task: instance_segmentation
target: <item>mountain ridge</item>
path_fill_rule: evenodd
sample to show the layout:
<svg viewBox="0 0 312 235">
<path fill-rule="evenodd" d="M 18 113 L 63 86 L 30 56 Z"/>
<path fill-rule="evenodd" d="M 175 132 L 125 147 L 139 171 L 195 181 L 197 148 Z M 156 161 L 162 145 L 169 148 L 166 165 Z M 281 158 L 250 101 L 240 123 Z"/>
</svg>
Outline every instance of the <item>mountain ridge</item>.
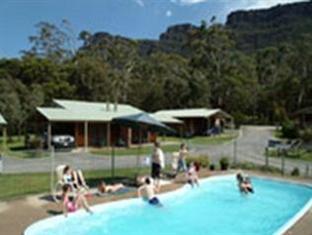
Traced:
<svg viewBox="0 0 312 235">
<path fill-rule="evenodd" d="M 240 10 L 229 13 L 224 26 L 232 31 L 238 49 L 247 52 L 252 52 L 266 47 L 275 46 L 284 43 L 291 43 L 296 40 L 300 40 L 305 34 L 312 35 L 312 0 L 307 1 L 282 5 L 280 4 L 266 9 Z M 113 35 L 106 32 L 98 32 L 92 35 L 91 40 L 92 44 L 101 43 L 112 43 L 115 41 L 122 41 L 126 44 L 134 40 L 138 45 L 140 56 L 145 56 L 156 52 L 175 53 L 187 55 L 187 51 L 184 47 L 185 41 L 193 34 L 200 29 L 199 27 L 188 23 L 174 25 L 169 26 L 166 31 L 160 34 L 159 39 L 133 39 L 117 35 Z"/>
</svg>

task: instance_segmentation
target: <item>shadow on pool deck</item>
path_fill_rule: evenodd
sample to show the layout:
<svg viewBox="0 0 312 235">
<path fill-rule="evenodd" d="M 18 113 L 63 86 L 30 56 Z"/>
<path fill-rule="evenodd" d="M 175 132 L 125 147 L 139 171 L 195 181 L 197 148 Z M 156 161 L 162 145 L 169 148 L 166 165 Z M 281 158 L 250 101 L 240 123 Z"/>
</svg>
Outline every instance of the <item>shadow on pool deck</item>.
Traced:
<svg viewBox="0 0 312 235">
<path fill-rule="evenodd" d="M 62 214 L 62 208 L 61 204 L 51 202 L 50 197 L 46 195 L 37 195 L 7 202 L 0 203 L 0 235 L 22 235 L 25 229 L 31 224 L 41 219 L 57 215 Z M 298 223 L 289 230 L 286 234 L 289 235 L 312 235 L 312 209 L 300 219 Z M 136 192 L 131 192 L 119 195 L 110 195 L 103 197 L 92 196 L 89 201 L 90 205 L 94 205 L 123 199 L 136 197 Z M 182 180 L 178 178 L 177 182 L 172 184 L 163 186 L 161 191 L 164 192 L 175 190 L 184 185 Z M 233 173 L 233 171 L 221 172 L 213 172 L 203 171 L 199 174 L 201 178 L 208 177 L 211 175 L 217 175 Z M 276 175 L 263 174 L 259 172 L 248 172 L 249 175 L 269 176 L 270 177 L 287 180 L 290 179 L 294 182 L 294 178 L 280 177 Z M 296 182 L 308 183 L 312 183 L 312 180 L 308 181 L 300 179 L 295 179 Z"/>
</svg>

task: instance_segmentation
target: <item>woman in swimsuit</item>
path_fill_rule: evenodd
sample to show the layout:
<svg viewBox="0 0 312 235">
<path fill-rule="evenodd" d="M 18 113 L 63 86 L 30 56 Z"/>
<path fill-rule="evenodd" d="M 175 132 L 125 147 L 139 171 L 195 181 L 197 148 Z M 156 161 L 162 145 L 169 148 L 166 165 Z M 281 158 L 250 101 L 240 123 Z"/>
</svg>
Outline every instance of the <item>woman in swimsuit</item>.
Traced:
<svg viewBox="0 0 312 235">
<path fill-rule="evenodd" d="M 72 186 L 72 189 L 84 189 L 88 190 L 89 188 L 86 183 L 83 175 L 81 171 L 79 170 L 76 171 L 71 168 L 71 167 L 67 165 L 64 167 L 63 174 L 63 180 L 65 184 L 68 184 Z"/>
<path fill-rule="evenodd" d="M 66 183 L 63 187 L 63 208 L 64 214 L 67 218 L 68 213 L 71 213 L 76 211 L 82 207 L 88 212 L 91 213 L 93 212 L 90 209 L 86 199 L 83 194 L 79 194 L 79 193 L 75 196 L 69 194 L 72 192 L 71 187 L 71 185 L 67 184 Z"/>
</svg>

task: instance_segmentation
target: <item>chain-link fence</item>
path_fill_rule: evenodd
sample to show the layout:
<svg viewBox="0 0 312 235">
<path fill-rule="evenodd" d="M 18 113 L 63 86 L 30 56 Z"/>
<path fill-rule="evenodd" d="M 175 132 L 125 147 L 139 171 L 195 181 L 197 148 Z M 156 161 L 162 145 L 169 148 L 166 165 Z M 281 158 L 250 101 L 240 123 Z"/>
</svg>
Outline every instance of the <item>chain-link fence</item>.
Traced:
<svg viewBox="0 0 312 235">
<path fill-rule="evenodd" d="M 96 184 L 102 180 L 109 181 L 130 179 L 134 181 L 138 175 L 149 174 L 150 170 L 150 159 L 152 152 L 146 151 L 142 151 L 138 148 L 129 155 L 122 155 L 118 154 L 116 149 L 110 149 L 103 153 L 99 153 L 92 151 L 85 152 L 85 149 L 75 149 L 72 151 L 51 151 L 40 149 L 22 153 L 23 156 L 16 155 L 15 152 L 5 152 L 0 159 L 0 200 L 34 193 L 49 193 L 52 189 L 57 181 L 56 168 L 61 165 L 69 165 L 74 169 L 78 169 L 82 170 L 91 186 L 96 186 Z M 190 155 L 198 156 L 199 155 L 209 158 L 210 165 L 213 164 L 215 169 L 219 169 L 220 161 L 224 157 L 228 158 L 229 162 L 238 167 L 248 169 L 275 171 L 283 175 L 299 175 L 302 177 L 312 177 L 312 162 L 289 159 L 286 155 L 271 156 L 267 148 L 267 138 L 256 144 L 249 142 L 251 138 L 248 137 L 240 138 L 224 143 L 207 145 L 203 144 L 193 144 L 184 140 L 189 145 L 190 151 Z M 166 149 L 166 164 L 170 167 L 173 160 L 172 151 L 178 151 L 178 144 L 170 151 Z"/>
</svg>

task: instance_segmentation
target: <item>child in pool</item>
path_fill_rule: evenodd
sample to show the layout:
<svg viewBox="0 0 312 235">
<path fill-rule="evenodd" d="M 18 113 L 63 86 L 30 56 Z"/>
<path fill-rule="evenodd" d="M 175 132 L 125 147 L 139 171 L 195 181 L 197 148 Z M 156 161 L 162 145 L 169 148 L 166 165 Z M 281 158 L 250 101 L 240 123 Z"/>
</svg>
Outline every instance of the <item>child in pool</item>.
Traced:
<svg viewBox="0 0 312 235">
<path fill-rule="evenodd" d="M 162 207 L 162 205 L 159 200 L 155 195 L 155 192 L 158 192 L 158 187 L 157 187 L 154 185 L 149 177 L 148 176 L 145 180 L 145 182 L 140 188 L 139 186 L 138 193 L 138 197 L 142 197 L 143 199 L 147 200 L 150 205 L 159 206 L 157 207 Z M 144 192 L 144 196 L 143 194 Z"/>
<path fill-rule="evenodd" d="M 238 172 L 240 173 L 237 173 L 236 177 L 238 184 L 238 185 L 240 192 L 247 194 L 250 193 L 254 193 L 253 186 L 252 186 L 250 178 L 246 176 L 245 175 L 244 177 L 242 172 Z"/>
</svg>

